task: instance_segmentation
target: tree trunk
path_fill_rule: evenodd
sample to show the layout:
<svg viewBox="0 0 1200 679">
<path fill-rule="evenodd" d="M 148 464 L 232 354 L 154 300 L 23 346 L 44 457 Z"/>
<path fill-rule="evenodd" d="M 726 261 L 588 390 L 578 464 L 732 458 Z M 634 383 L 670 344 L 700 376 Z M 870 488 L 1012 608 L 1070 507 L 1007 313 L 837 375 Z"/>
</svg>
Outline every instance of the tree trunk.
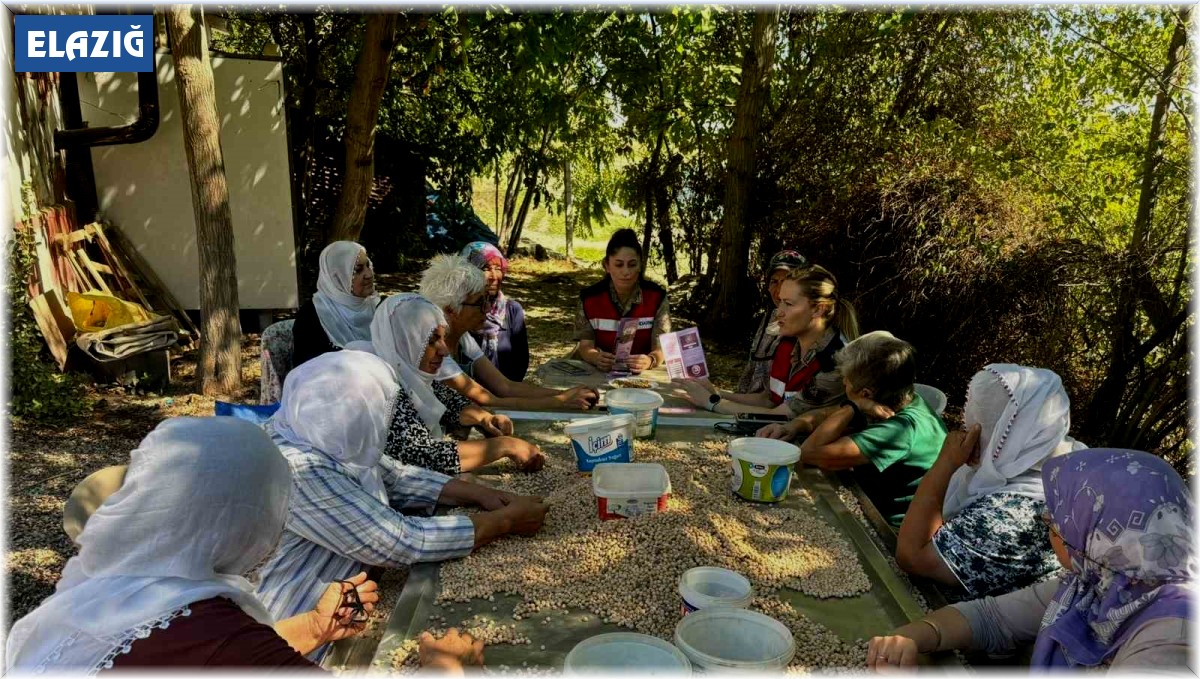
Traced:
<svg viewBox="0 0 1200 679">
<path fill-rule="evenodd" d="M 520 208 L 513 221 L 513 225 L 506 250 L 505 255 L 511 258 L 516 251 L 528 213 L 529 208 L 538 176 L 537 168 L 525 177 L 525 191 Z"/>
<path fill-rule="evenodd" d="M 642 177 L 643 201 L 645 208 L 645 214 L 642 247 L 646 259 L 649 259 L 655 212 L 655 195 L 657 191 L 657 185 L 661 177 L 659 165 L 665 136 L 665 129 L 659 129 L 654 149 Z M 643 262 L 643 268 L 648 263 Z"/>
<path fill-rule="evenodd" d="M 345 138 L 346 160 L 342 191 L 332 224 L 330 240 L 356 240 L 363 226 L 374 175 L 374 144 L 380 106 L 389 77 L 391 56 L 396 38 L 397 14 L 371 14 L 367 19 L 364 43 L 356 65 L 355 80 L 349 100 Z"/>
<path fill-rule="evenodd" d="M 1092 440 L 1108 445 L 1118 445 L 1122 442 L 1109 439 L 1121 428 L 1118 415 L 1131 372 L 1150 352 L 1138 349 L 1139 342 L 1136 336 L 1136 320 L 1139 295 L 1133 281 L 1137 281 L 1146 268 L 1145 256 L 1158 184 L 1156 174 L 1162 159 L 1161 150 L 1164 121 L 1171 105 L 1168 89 L 1175 75 L 1187 37 L 1186 26 L 1191 8 L 1183 8 L 1177 21 L 1168 50 L 1165 66 L 1160 78 L 1148 137 L 1144 153 L 1139 200 L 1132 236 L 1124 254 L 1125 281 L 1117 285 L 1117 303 L 1109 326 L 1112 330 L 1108 372 L 1087 408 L 1088 435 Z M 1160 344 L 1171 338 L 1163 337 Z"/>
<path fill-rule="evenodd" d="M 754 306 L 743 302 L 749 299 L 746 273 L 750 235 L 746 224 L 755 171 L 756 147 L 759 126 L 769 93 L 770 75 L 774 60 L 776 32 L 781 8 L 777 5 L 768 11 L 757 11 L 750 44 L 743 55 L 742 76 L 736 104 L 733 130 L 728 145 L 728 159 L 720 246 L 718 254 L 716 287 L 717 297 L 708 315 L 708 325 L 720 335 L 740 332 L 740 322 Z"/>
<path fill-rule="evenodd" d="M 521 156 L 514 160 L 514 166 L 507 183 L 504 199 L 504 208 L 503 217 L 500 223 L 499 237 L 503 242 L 512 229 L 514 217 L 523 180 L 525 163 Z"/>
<path fill-rule="evenodd" d="M 659 238 L 666 270 L 666 277 L 669 285 L 673 285 L 678 278 L 678 271 L 672 233 L 672 224 L 670 212 L 671 204 L 668 188 L 664 179 L 660 175 L 660 179 L 655 188 L 655 196 L 656 218 L 659 230 Z"/>
<path fill-rule="evenodd" d="M 213 76 L 200 5 L 172 5 L 166 15 L 174 63 L 196 226 L 199 261 L 202 337 L 199 373 L 201 392 L 207 395 L 233 395 L 241 390 L 241 335 L 235 251 L 227 182 L 219 136 L 219 125 Z"/>
<path fill-rule="evenodd" d="M 537 183 L 540 171 L 540 166 L 536 165 L 530 169 L 527 169 L 525 180 L 525 193 L 519 211 L 514 219 L 506 253 L 506 257 L 512 257 L 516 250 L 527 218 L 529 208 Z M 542 137 L 538 151 L 532 158 L 543 159 L 551 137 L 551 129 L 548 125 L 543 131 Z"/>
<path fill-rule="evenodd" d="M 573 240 L 576 217 L 573 204 L 573 191 L 571 167 L 571 160 L 564 161 L 563 174 L 564 227 L 566 256 L 569 260 L 573 255 Z"/>
</svg>

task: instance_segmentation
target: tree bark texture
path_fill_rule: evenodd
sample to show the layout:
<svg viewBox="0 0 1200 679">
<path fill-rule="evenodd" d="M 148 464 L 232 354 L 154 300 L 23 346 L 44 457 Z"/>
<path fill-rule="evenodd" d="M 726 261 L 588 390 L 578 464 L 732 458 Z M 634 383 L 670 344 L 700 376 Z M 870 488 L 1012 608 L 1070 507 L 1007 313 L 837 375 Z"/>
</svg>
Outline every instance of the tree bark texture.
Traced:
<svg viewBox="0 0 1200 679">
<path fill-rule="evenodd" d="M 573 256 L 573 241 L 576 216 L 574 208 L 574 203 L 571 161 L 569 159 L 564 162 L 563 169 L 564 230 L 565 238 L 565 252 L 568 259 Z"/>
<path fill-rule="evenodd" d="M 1128 445 L 1138 442 L 1122 440 L 1140 428 L 1122 422 L 1121 414 L 1132 414 L 1122 408 L 1130 374 L 1155 349 L 1171 340 L 1182 323 L 1168 334 L 1152 313 L 1152 320 L 1159 331 L 1145 342 L 1139 341 L 1136 328 L 1139 298 L 1145 303 L 1161 295 L 1153 281 L 1148 282 L 1153 290 L 1140 294 L 1138 282 L 1148 275 L 1149 267 L 1146 250 L 1158 185 L 1156 176 L 1162 159 L 1162 139 L 1165 119 L 1171 106 L 1168 88 L 1175 76 L 1187 38 L 1187 25 L 1191 8 L 1183 8 L 1175 26 L 1160 79 L 1143 159 L 1139 201 L 1131 239 L 1126 248 L 1123 265 L 1124 274 L 1110 326 L 1112 330 L 1108 372 L 1089 404 L 1087 411 L 1088 433 L 1092 440 L 1104 445 Z M 1135 394 L 1132 398 L 1141 402 L 1143 395 Z M 1149 385 L 1154 381 L 1148 380 L 1142 384 Z"/>
<path fill-rule="evenodd" d="M 780 15 L 779 5 L 768 10 L 757 12 L 750 44 L 743 55 L 742 78 L 736 103 L 734 124 L 728 147 L 721 239 L 718 257 L 716 286 L 717 297 L 708 317 L 709 325 L 720 334 L 721 330 L 734 331 L 740 328 L 738 321 L 750 311 L 753 305 L 740 303 L 749 298 L 746 272 L 750 237 L 747 225 L 750 199 L 753 187 L 757 145 L 760 124 L 769 93 L 769 83 L 775 55 L 775 37 Z"/>
<path fill-rule="evenodd" d="M 363 47 L 356 65 L 355 80 L 348 103 L 347 121 L 345 135 L 346 156 L 342 191 L 331 227 L 329 240 L 356 240 L 363 226 L 374 176 L 375 140 L 379 110 L 390 72 L 391 55 L 395 44 L 398 18 L 396 14 L 373 14 L 368 16 Z"/>
<path fill-rule="evenodd" d="M 219 136 L 220 131 L 213 76 L 201 8 L 197 5 L 174 5 L 169 8 L 166 15 L 175 70 L 197 231 L 202 325 L 200 384 L 202 393 L 210 395 L 235 394 L 241 389 L 241 335 L 235 251 L 227 182 Z"/>
<path fill-rule="evenodd" d="M 512 223 L 512 227 L 505 254 L 509 258 L 513 257 L 519 243 L 528 214 L 532 199 L 538 182 L 541 169 L 540 165 L 535 165 L 531 168 L 528 168 L 524 179 L 525 189 L 525 194 L 522 200 L 521 205 Z M 552 129 L 548 126 L 543 129 L 540 145 L 537 152 L 533 157 L 537 159 L 543 159 L 551 138 Z"/>
</svg>

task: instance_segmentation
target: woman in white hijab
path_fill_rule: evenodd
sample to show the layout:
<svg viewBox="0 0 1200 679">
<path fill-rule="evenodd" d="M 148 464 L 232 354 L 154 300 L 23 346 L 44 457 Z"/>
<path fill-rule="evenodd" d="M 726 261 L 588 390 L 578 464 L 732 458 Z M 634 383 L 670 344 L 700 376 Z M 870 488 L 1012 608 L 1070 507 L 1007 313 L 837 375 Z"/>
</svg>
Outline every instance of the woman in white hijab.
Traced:
<svg viewBox="0 0 1200 679">
<path fill-rule="evenodd" d="M 408 293 L 387 298 L 378 308 L 371 326 L 372 343 L 353 343 L 347 348 L 370 351 L 390 365 L 402 389 L 392 416 L 386 453 L 402 462 L 449 474 L 470 471 L 507 456 L 527 470 L 538 470 L 544 463 L 544 456 L 537 446 L 511 436 L 457 442 L 443 438 L 443 426 L 477 425 L 494 433 L 512 430 L 512 423 L 506 418 L 488 412 L 436 379 L 437 372 L 450 352 L 445 342 L 447 323 L 442 311 L 430 301 L 416 294 Z"/>
<path fill-rule="evenodd" d="M 322 583 L 343 579 L 367 566 L 397 567 L 462 557 L 477 547 L 510 532 L 536 532 L 547 510 L 540 500 L 519 497 L 422 468 L 402 464 L 383 453 L 390 442 L 390 424 L 401 403 L 410 403 L 388 363 L 366 352 L 349 350 L 323 355 L 289 373 L 285 382 L 280 408 L 267 426 L 291 467 L 293 490 L 286 530 L 274 557 L 264 568 L 259 593 L 266 608 L 279 618 L 310 608 L 321 592 Z M 431 513 L 438 504 L 475 504 L 485 510 L 471 515 L 415 516 L 411 512 Z"/>
<path fill-rule="evenodd" d="M 352 341 L 370 339 L 370 324 L 380 299 L 374 288 L 374 274 L 371 262 L 364 247 L 351 241 L 336 241 L 327 246 L 320 255 L 317 290 L 312 299 L 298 310 L 293 331 L 293 366 L 297 366 L 321 354 L 343 348 Z"/>
<path fill-rule="evenodd" d="M 991 364 L 975 375 L 969 384 L 963 422 L 968 430 L 949 434 L 938 459 L 922 481 L 901 526 L 897 546 L 897 561 L 906 571 L 958 586 L 971 598 L 1005 593 L 1023 587 L 1060 568 L 1049 543 L 1045 525 L 1040 519 L 1045 500 L 1041 474 L 1042 464 L 1049 458 L 1086 447 L 1068 436 L 1071 404 L 1058 375 L 1048 370 L 1008 364 Z"/>
<path fill-rule="evenodd" d="M 124 484 L 94 512 L 79 537 L 80 553 L 68 561 L 55 593 L 13 626 L 7 643 L 6 666 L 8 672 L 64 672 L 93 674 L 104 669 L 143 666 L 263 666 L 300 668 L 311 665 L 300 655 L 329 641 L 353 635 L 362 629 L 343 605 L 343 596 L 353 585 L 366 611 L 379 599 L 375 584 L 360 573 L 347 584 L 330 584 L 308 612 L 276 623 L 255 595 L 251 579 L 278 544 L 287 517 L 291 483 L 287 462 L 261 429 L 243 420 L 222 418 L 171 418 L 162 423 L 133 451 Z"/>
</svg>

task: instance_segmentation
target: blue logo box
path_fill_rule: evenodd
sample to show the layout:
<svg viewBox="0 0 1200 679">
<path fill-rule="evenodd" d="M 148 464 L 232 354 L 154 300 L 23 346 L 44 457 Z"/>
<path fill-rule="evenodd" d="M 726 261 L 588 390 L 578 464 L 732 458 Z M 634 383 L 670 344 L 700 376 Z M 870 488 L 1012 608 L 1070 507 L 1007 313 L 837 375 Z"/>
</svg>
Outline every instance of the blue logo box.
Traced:
<svg viewBox="0 0 1200 679">
<path fill-rule="evenodd" d="M 15 20 L 15 71 L 20 72 L 152 72 L 154 68 L 153 15 L 16 15 Z"/>
</svg>

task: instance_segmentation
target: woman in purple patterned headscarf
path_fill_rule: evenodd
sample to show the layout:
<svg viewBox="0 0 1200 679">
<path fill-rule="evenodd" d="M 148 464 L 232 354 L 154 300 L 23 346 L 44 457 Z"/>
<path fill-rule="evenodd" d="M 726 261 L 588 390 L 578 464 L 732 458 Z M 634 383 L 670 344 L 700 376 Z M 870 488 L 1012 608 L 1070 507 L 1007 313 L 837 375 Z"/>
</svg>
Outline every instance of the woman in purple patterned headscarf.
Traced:
<svg viewBox="0 0 1200 679">
<path fill-rule="evenodd" d="M 1160 619 L 1187 619 L 1190 601 L 1192 558 L 1191 492 L 1180 477 L 1163 459 L 1137 451 L 1094 449 L 1048 461 L 1042 471 L 1052 543 L 1061 560 L 1069 560 L 1070 568 L 1046 610 L 1031 662 L 1037 666 L 1092 666 L 1111 661 L 1123 645 L 1148 624 Z"/>
<path fill-rule="evenodd" d="M 990 597 L 945 607 L 888 635 L 870 640 L 866 662 L 871 669 L 914 664 L 918 653 L 955 649 L 982 650 L 992 654 L 1012 653 L 1020 645 L 1034 642 L 1031 665 L 1040 668 L 1086 667 L 1184 669 L 1189 665 L 1188 628 L 1192 587 L 1192 543 L 1191 492 L 1177 473 L 1162 459 L 1144 452 L 1113 449 L 1088 449 L 1049 459 L 1042 468 L 1051 544 L 1064 568 L 1056 578 L 998 597 Z"/>
<path fill-rule="evenodd" d="M 467 244 L 460 254 L 483 271 L 487 283 L 486 292 L 491 304 L 485 310 L 485 324 L 481 330 L 472 334 L 487 358 L 505 377 L 515 382 L 523 382 L 529 366 L 529 350 L 523 309 L 519 303 L 506 297 L 501 290 L 501 285 L 509 267 L 508 261 L 497 247 L 485 241 L 477 241 Z"/>
</svg>

